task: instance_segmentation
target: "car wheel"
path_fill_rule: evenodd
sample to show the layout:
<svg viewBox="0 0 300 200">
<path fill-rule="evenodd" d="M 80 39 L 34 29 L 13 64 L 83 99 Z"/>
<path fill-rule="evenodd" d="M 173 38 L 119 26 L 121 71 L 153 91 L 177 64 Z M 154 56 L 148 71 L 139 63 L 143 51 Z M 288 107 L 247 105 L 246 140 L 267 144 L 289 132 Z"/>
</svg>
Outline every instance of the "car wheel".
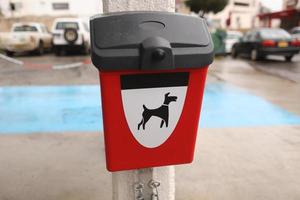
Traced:
<svg viewBox="0 0 300 200">
<path fill-rule="evenodd" d="M 238 54 L 235 47 L 233 47 L 232 46 L 231 55 L 233 58 L 237 58 Z"/>
<path fill-rule="evenodd" d="M 259 57 L 257 49 L 253 49 L 251 52 L 251 56 L 250 54 L 251 58 L 252 59 L 250 60 L 255 61 L 259 60 Z"/>
<path fill-rule="evenodd" d="M 64 39 L 70 44 L 72 44 L 76 42 L 78 38 L 78 33 L 76 29 L 72 28 L 66 28 L 64 32 Z"/>
<path fill-rule="evenodd" d="M 40 41 L 38 46 L 36 52 L 38 55 L 43 55 L 44 53 L 44 46 L 42 41 Z"/>
<path fill-rule="evenodd" d="M 14 52 L 10 51 L 6 50 L 8 51 L 5 51 L 5 52 L 7 56 L 12 57 L 14 56 Z"/>
<path fill-rule="evenodd" d="M 285 56 L 285 60 L 288 62 L 291 62 L 293 57 L 293 55 L 289 56 Z"/>
</svg>

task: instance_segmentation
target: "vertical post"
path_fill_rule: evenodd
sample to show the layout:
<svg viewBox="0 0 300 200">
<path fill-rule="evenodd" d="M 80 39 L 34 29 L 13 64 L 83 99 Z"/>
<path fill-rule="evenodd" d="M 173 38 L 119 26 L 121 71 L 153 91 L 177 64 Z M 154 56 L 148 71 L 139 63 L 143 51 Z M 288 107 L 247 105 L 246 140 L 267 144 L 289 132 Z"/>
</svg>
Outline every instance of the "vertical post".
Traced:
<svg viewBox="0 0 300 200">
<path fill-rule="evenodd" d="M 113 200 L 133 200 L 137 199 L 138 191 L 135 191 L 136 184 L 141 183 L 143 184 L 143 198 L 146 200 L 151 199 L 151 195 L 157 191 L 148 186 L 149 181 L 152 180 L 159 182 L 158 193 L 160 200 L 175 200 L 175 170 L 174 166 L 169 166 L 167 167 L 161 167 L 144 169 L 127 171 L 118 172 L 112 173 L 113 195 Z M 175 0 L 142 0 L 144 1 L 136 0 L 103 0 L 103 9 L 104 13 L 127 11 L 162 11 L 175 12 Z"/>
<path fill-rule="evenodd" d="M 271 28 L 272 26 L 272 19 L 271 15 L 268 19 L 268 27 Z"/>
</svg>

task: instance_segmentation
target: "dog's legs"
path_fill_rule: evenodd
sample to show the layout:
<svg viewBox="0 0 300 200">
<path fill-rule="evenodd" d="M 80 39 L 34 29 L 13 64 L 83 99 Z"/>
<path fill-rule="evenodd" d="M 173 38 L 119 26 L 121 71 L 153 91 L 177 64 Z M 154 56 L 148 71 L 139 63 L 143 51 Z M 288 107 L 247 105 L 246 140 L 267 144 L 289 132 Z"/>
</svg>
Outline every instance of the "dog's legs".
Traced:
<svg viewBox="0 0 300 200">
<path fill-rule="evenodd" d="M 143 130 L 145 130 L 145 128 L 146 122 L 144 120 L 143 126 Z"/>
<path fill-rule="evenodd" d="M 166 125 L 167 128 L 168 126 L 168 117 L 165 121 Z"/>
<path fill-rule="evenodd" d="M 144 116 L 143 121 L 143 130 L 145 130 L 145 126 L 148 121 L 151 117 L 152 116 L 146 116 L 148 115 Z"/>
<path fill-rule="evenodd" d="M 164 123 L 164 120 L 161 120 L 160 128 L 162 128 Z"/>
<path fill-rule="evenodd" d="M 140 123 L 138 125 L 138 130 L 140 130 L 140 127 L 143 123 L 144 119 L 142 119 Z"/>
</svg>

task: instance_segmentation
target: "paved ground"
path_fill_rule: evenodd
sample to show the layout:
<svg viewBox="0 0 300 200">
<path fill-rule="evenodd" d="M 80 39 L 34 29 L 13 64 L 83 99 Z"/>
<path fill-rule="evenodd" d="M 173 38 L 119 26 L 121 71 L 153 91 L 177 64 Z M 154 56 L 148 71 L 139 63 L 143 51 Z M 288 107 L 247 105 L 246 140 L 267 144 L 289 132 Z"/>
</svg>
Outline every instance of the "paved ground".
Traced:
<svg viewBox="0 0 300 200">
<path fill-rule="evenodd" d="M 282 125 L 250 127 L 200 128 L 194 164 L 176 167 L 176 196 L 178 200 L 197 200 L 202 199 L 217 200 L 221 199 L 236 200 L 242 199 L 271 200 L 275 199 L 296 200 L 300 199 L 300 125 Z M 0 200 L 21 200 L 25 199 L 38 200 L 42 199 L 47 200 L 111 199 L 111 185 L 110 174 L 105 170 L 104 149 L 102 133 L 71 132 L 55 134 L 40 133 L 30 134 L 0 134 Z M 222 59 L 218 58 L 209 73 L 208 83 L 230 84 L 241 88 L 250 94 L 261 97 L 271 103 L 299 116 L 300 112 L 299 98 L 300 94 L 299 74 L 300 64 L 297 57 L 294 63 L 290 64 L 276 60 L 254 63 L 244 59 L 232 60 L 228 58 Z M 85 64 L 79 68 L 56 70 L 36 67 L 28 68 L 9 63 L 0 59 L 0 86 L 41 85 L 59 85 L 98 84 L 98 71 Z M 20 56 L 16 58 L 24 61 L 34 63 L 53 63 L 57 64 L 79 62 L 87 58 L 82 56 L 57 58 L 51 55 L 46 55 L 41 58 Z"/>
<path fill-rule="evenodd" d="M 75 55 L 71 55 L 63 57 L 57 57 L 50 54 L 41 57 L 33 56 L 18 56 L 14 58 L 18 60 L 24 61 L 27 66 L 17 65 L 4 60 L 0 58 L 0 85 L 4 86 L 17 85 L 66 85 L 89 84 L 99 84 L 97 69 L 96 68 L 85 65 L 79 68 L 78 67 L 67 69 L 60 69 L 52 70 L 50 65 L 65 64 L 69 64 L 86 61 L 89 57 L 85 56 Z"/>
<path fill-rule="evenodd" d="M 300 80 L 300 56 L 297 56 L 294 62 L 290 63 L 280 61 L 277 57 L 277 60 L 268 60 L 255 63 L 246 59 L 241 59 L 233 60 L 229 57 L 221 60 L 216 60 L 214 67 L 210 67 L 210 75 L 223 82 L 230 83 L 245 89 L 250 92 L 266 99 L 271 102 L 299 115 L 300 115 L 299 93 L 300 93 L 299 81 L 293 81 L 292 79 Z M 284 77 L 278 74 L 284 70 Z"/>
</svg>

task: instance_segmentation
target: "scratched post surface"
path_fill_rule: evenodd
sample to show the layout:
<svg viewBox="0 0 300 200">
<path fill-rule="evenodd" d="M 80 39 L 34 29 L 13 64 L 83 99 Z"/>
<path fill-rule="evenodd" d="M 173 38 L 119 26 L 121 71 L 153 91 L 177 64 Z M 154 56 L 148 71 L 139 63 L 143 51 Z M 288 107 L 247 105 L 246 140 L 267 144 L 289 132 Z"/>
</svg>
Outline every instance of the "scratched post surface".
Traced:
<svg viewBox="0 0 300 200">
<path fill-rule="evenodd" d="M 106 13 L 114 12 L 127 11 L 163 11 L 174 12 L 175 10 L 175 0 L 142 0 L 144 1 L 138 0 L 103 0 L 103 12 Z"/>
<path fill-rule="evenodd" d="M 131 200 L 135 199 L 136 194 L 134 190 L 134 186 L 136 182 L 140 182 L 144 184 L 143 194 L 145 199 L 149 199 L 154 190 L 148 187 L 148 182 L 152 179 L 156 181 L 160 182 L 160 186 L 158 187 L 159 199 L 166 200 L 175 200 L 175 170 L 174 166 L 167 166 L 169 167 L 152 168 L 139 170 L 135 170 L 119 172 L 112 173 L 113 187 L 113 200 Z M 175 0 L 146 0 L 142 1 L 138 0 L 103 0 L 103 9 L 104 13 L 116 12 L 125 11 L 162 11 L 175 12 Z"/>
</svg>

